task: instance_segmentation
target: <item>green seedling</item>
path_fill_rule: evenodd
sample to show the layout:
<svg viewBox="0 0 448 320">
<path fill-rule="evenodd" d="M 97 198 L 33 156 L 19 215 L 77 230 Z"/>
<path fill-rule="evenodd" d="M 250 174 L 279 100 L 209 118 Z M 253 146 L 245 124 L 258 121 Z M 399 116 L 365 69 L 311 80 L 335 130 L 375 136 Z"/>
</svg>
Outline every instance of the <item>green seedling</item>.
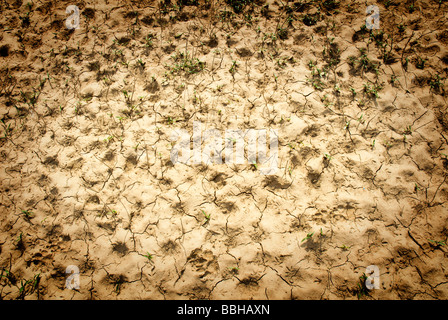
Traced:
<svg viewBox="0 0 448 320">
<path fill-rule="evenodd" d="M 145 37 L 145 42 L 146 40 L 145 46 L 148 47 L 152 47 L 153 45 L 152 38 L 153 40 L 153 35 L 150 33 L 149 35 Z"/>
<path fill-rule="evenodd" d="M 414 188 L 414 192 L 417 192 L 421 190 L 421 188 L 417 185 L 419 184 L 415 183 Z"/>
<path fill-rule="evenodd" d="M 139 59 L 137 60 L 138 66 L 143 67 L 147 64 L 141 60 L 143 59 Z"/>
<path fill-rule="evenodd" d="M 2 271 L 0 275 L 0 279 L 2 277 L 9 278 L 10 276 L 10 272 L 6 269 L 2 269 Z M 3 275 L 3 272 L 7 273 L 5 274 L 7 275 Z"/>
<path fill-rule="evenodd" d="M 364 84 L 364 91 L 371 96 L 373 95 L 375 98 L 379 98 L 378 91 L 382 89 L 382 87 L 378 85 L 374 85 L 372 88 L 370 85 L 371 84 Z"/>
<path fill-rule="evenodd" d="M 210 218 L 211 218 L 211 214 L 206 214 L 204 210 L 202 210 L 202 212 L 206 220 L 206 223 L 209 222 Z"/>
<path fill-rule="evenodd" d="M 181 72 L 182 71 L 187 73 L 188 74 L 193 74 L 201 72 L 205 67 L 205 62 L 201 61 L 197 58 L 190 57 L 188 52 L 177 52 L 177 53 L 172 56 L 171 56 L 175 62 L 174 66 L 171 67 L 171 74 L 177 74 Z"/>
<path fill-rule="evenodd" d="M 229 71 L 233 76 L 236 72 L 236 70 L 238 66 L 238 62 L 233 60 L 232 63 L 231 68 L 230 66 Z"/>
<path fill-rule="evenodd" d="M 0 278 L 3 277 L 4 277 L 12 284 L 16 284 L 16 277 L 10 271 L 6 269 L 2 269 L 0 273 Z M 6 274 L 3 274 L 4 273 Z"/>
<path fill-rule="evenodd" d="M 153 258 L 153 257 L 148 251 L 146 255 L 143 256 L 146 257 L 150 262 Z"/>
<path fill-rule="evenodd" d="M 429 82 L 430 88 L 435 91 L 439 91 L 443 86 L 442 79 L 439 74 L 433 75 Z"/>
<path fill-rule="evenodd" d="M 412 135 L 412 126 L 410 125 L 406 127 L 404 131 L 404 135 Z"/>
<path fill-rule="evenodd" d="M 314 232 L 310 233 L 308 233 L 306 237 L 302 239 L 301 243 L 302 242 L 303 242 L 307 240 L 311 239 L 311 238 L 314 234 Z"/>
<path fill-rule="evenodd" d="M 391 79 L 390 82 L 394 87 L 398 81 L 399 82 L 397 77 L 395 75 L 391 75 Z"/>
<path fill-rule="evenodd" d="M 425 64 L 427 60 L 420 57 L 417 58 L 416 66 L 418 69 L 422 69 L 423 70 L 425 66 Z"/>
<path fill-rule="evenodd" d="M 402 65 L 405 71 L 409 70 L 408 69 L 409 62 L 409 58 L 407 56 L 403 62 L 402 60 Z"/>
<path fill-rule="evenodd" d="M 350 246 L 343 245 L 339 247 L 344 251 L 346 251 L 350 249 Z"/>
<path fill-rule="evenodd" d="M 332 156 L 329 154 L 325 153 L 324 155 L 324 159 L 328 161 L 328 162 L 332 160 Z"/>
<path fill-rule="evenodd" d="M 7 127 L 4 123 L 4 120 L 3 119 L 1 120 L 4 125 L 4 128 L 5 132 L 3 137 L 0 138 L 6 139 L 9 136 L 11 136 L 11 133 L 13 129 L 10 128 L 11 124 L 10 125 L 9 123 Z"/>
<path fill-rule="evenodd" d="M 116 210 L 112 210 L 108 212 L 104 215 L 108 216 L 108 215 L 112 216 L 116 216 L 117 215 L 117 211 Z"/>
<path fill-rule="evenodd" d="M 372 143 L 372 150 L 373 150 L 375 146 L 376 140 L 374 139 Z"/>
<path fill-rule="evenodd" d="M 33 278 L 32 285 L 33 285 L 33 289 L 37 289 L 37 287 L 40 281 L 40 273 L 36 274 Z"/>
<path fill-rule="evenodd" d="M 323 90 L 324 83 L 319 79 L 315 79 L 312 81 L 312 85 L 315 90 L 319 90 L 319 91 Z"/>
<path fill-rule="evenodd" d="M 16 241 L 18 245 L 23 242 L 23 232 L 21 232 L 18 237 Z"/>
<path fill-rule="evenodd" d="M 168 116 L 167 120 L 166 120 L 168 125 L 173 125 L 176 121 L 176 119 L 169 117 Z"/>
<path fill-rule="evenodd" d="M 32 282 L 30 281 L 32 280 L 25 280 L 24 282 L 23 278 L 20 282 L 20 286 L 19 291 L 22 295 L 25 291 L 26 285 L 27 285 Z"/>
<path fill-rule="evenodd" d="M 367 277 L 364 272 L 363 275 L 359 277 L 359 281 L 360 280 L 357 284 L 357 296 L 359 300 L 362 297 L 367 295 L 368 293 L 367 289 L 365 286 L 365 282 L 367 279 Z"/>
<path fill-rule="evenodd" d="M 313 62 L 311 59 L 308 63 L 308 66 L 310 70 L 313 70 L 316 65 L 315 63 L 317 62 Z"/>
<path fill-rule="evenodd" d="M 341 90 L 338 84 L 336 84 L 334 88 L 334 91 L 338 94 L 339 94 Z"/>
<path fill-rule="evenodd" d="M 228 268 L 230 272 L 234 273 L 238 273 L 239 269 L 238 267 L 230 267 Z"/>
<path fill-rule="evenodd" d="M 32 218 L 34 214 L 33 213 L 32 211 L 28 210 L 22 210 L 21 212 L 24 214 L 27 219 L 28 219 Z"/>
<path fill-rule="evenodd" d="M 431 242 L 437 245 L 438 246 L 445 246 L 446 244 L 446 242 L 445 241 L 429 240 Z"/>
<path fill-rule="evenodd" d="M 255 170 L 258 170 L 258 166 L 255 160 L 254 161 L 253 160 L 251 164 Z"/>
</svg>

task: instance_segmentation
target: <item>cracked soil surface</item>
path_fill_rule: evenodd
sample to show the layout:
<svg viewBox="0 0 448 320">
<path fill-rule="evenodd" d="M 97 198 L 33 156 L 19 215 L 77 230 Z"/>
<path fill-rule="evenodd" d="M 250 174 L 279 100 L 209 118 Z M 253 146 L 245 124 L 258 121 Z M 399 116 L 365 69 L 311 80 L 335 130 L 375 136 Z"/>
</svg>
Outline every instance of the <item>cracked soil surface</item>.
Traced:
<svg viewBox="0 0 448 320">
<path fill-rule="evenodd" d="M 238 8 L 231 0 L 133 1 L 8 1 L 0 1 L 0 112 L 1 122 L 0 159 L 0 299 L 448 299 L 447 245 L 448 229 L 447 211 L 448 127 L 446 79 L 448 75 L 448 1 L 377 1 L 380 12 L 380 30 L 366 30 L 366 3 L 359 1 L 250 1 Z M 174 129 L 193 130 L 193 121 L 201 121 L 203 129 L 216 129 L 223 134 L 228 129 L 278 129 L 279 170 L 273 175 L 262 175 L 254 164 L 173 164 L 170 159 Z M 367 290 L 364 274 L 368 265 L 376 265 L 380 272 L 379 289 Z M 67 5 L 79 6 L 80 29 L 66 29 Z M 79 267 L 80 289 L 66 289 L 67 266 Z"/>
</svg>

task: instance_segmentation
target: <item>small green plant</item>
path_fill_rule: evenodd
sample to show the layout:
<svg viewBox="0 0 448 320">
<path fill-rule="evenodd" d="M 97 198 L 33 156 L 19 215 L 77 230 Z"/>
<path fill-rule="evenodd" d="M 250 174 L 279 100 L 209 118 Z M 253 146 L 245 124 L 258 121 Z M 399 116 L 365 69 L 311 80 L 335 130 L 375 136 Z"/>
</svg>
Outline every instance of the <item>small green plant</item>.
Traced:
<svg viewBox="0 0 448 320">
<path fill-rule="evenodd" d="M 152 42 L 154 35 L 153 37 L 152 33 L 149 33 L 145 38 L 145 46 L 148 48 L 152 48 L 153 46 L 153 42 Z"/>
<path fill-rule="evenodd" d="M 364 117 L 363 119 L 363 114 L 361 114 L 359 118 L 357 120 L 359 123 L 364 124 L 365 122 Z"/>
<path fill-rule="evenodd" d="M 113 140 L 114 138 L 114 136 L 112 135 L 110 136 L 109 136 L 103 140 L 106 142 L 109 142 Z"/>
<path fill-rule="evenodd" d="M 310 70 L 314 69 L 315 65 L 316 67 L 316 62 L 314 62 L 311 60 L 309 60 L 308 65 L 308 66 Z"/>
<path fill-rule="evenodd" d="M 150 262 L 153 258 L 153 257 L 149 252 L 146 252 L 148 253 L 143 256 L 146 257 Z"/>
<path fill-rule="evenodd" d="M 235 74 L 238 66 L 238 62 L 233 60 L 232 63 L 231 67 L 229 68 L 229 72 L 233 75 Z"/>
<path fill-rule="evenodd" d="M 25 218 L 29 220 L 30 219 L 34 216 L 34 213 L 32 211 L 28 210 L 22 210 L 21 212 L 24 214 Z"/>
<path fill-rule="evenodd" d="M 378 92 L 383 88 L 379 85 L 376 85 L 376 84 L 372 86 L 368 83 L 364 84 L 364 90 L 368 96 L 377 98 L 379 97 Z"/>
<path fill-rule="evenodd" d="M 5 133 L 4 131 L 4 136 L 0 138 L 6 139 L 9 136 L 11 136 L 11 131 L 12 133 L 13 129 L 11 129 L 11 125 L 9 122 L 8 126 L 6 126 L 3 119 L 1 119 L 1 121 L 4 127 Z"/>
<path fill-rule="evenodd" d="M 146 63 L 141 60 L 143 59 L 138 59 L 137 62 L 138 63 L 138 67 L 143 67 L 141 68 L 145 67 Z"/>
<path fill-rule="evenodd" d="M 246 6 L 247 5 L 251 4 L 253 1 L 254 0 L 225 0 L 225 1 L 233 10 L 236 14 L 242 13 Z"/>
<path fill-rule="evenodd" d="M 20 282 L 20 287 L 19 289 L 20 297 L 24 297 L 26 292 L 26 287 L 30 282 L 31 284 L 31 280 L 27 280 L 21 279 Z"/>
<path fill-rule="evenodd" d="M 350 248 L 350 246 L 343 245 L 339 247 L 344 251 L 348 251 Z"/>
<path fill-rule="evenodd" d="M 6 269 L 2 269 L 1 273 L 0 274 L 0 278 L 3 277 L 8 278 L 10 276 L 10 272 Z M 3 275 L 3 273 L 4 271 L 6 275 Z"/>
<path fill-rule="evenodd" d="M 32 284 L 33 290 L 37 289 L 38 285 L 40 281 L 40 273 L 39 273 L 35 275 L 34 276 L 32 282 Z"/>
<path fill-rule="evenodd" d="M 207 224 L 207 221 L 208 223 L 211 217 L 211 214 L 206 214 L 206 213 L 203 209 L 202 212 L 205 218 Z"/>
<path fill-rule="evenodd" d="M 432 76 L 430 80 L 429 81 L 430 88 L 436 92 L 440 92 L 440 89 L 443 88 L 442 78 L 441 78 L 439 74 L 435 74 L 437 75 Z"/>
<path fill-rule="evenodd" d="M 336 94 L 340 94 L 341 90 L 338 84 L 337 83 L 334 87 L 334 90 Z"/>
<path fill-rule="evenodd" d="M 115 216 L 117 215 L 117 211 L 115 210 L 110 210 L 112 211 L 107 211 L 109 212 L 105 213 L 106 217 L 109 216 Z"/>
<path fill-rule="evenodd" d="M 20 233 L 16 240 L 16 244 L 19 246 L 22 242 L 23 244 L 23 232 L 20 232 Z"/>
<path fill-rule="evenodd" d="M 177 120 L 171 117 L 169 115 L 166 120 L 167 124 L 169 125 L 173 125 L 176 121 Z"/>
<path fill-rule="evenodd" d="M 424 59 L 420 57 L 417 57 L 416 68 L 421 69 L 423 70 L 425 66 L 425 64 L 427 60 Z"/>
<path fill-rule="evenodd" d="M 238 273 L 239 269 L 238 267 L 234 266 L 235 267 L 230 267 L 228 268 L 230 272 L 235 274 Z"/>
<path fill-rule="evenodd" d="M 414 192 L 416 192 L 416 193 L 421 190 L 421 189 L 417 183 L 415 183 L 414 186 Z"/>
<path fill-rule="evenodd" d="M 409 70 L 408 69 L 409 62 L 409 58 L 407 56 L 404 61 L 402 59 L 402 65 L 405 71 Z"/>
<path fill-rule="evenodd" d="M 446 244 L 446 242 L 445 241 L 429 240 L 430 242 L 435 244 L 437 246 L 445 246 Z"/>
<path fill-rule="evenodd" d="M 253 169 L 258 170 L 258 166 L 255 160 L 253 160 L 251 164 L 253 168 Z"/>
<path fill-rule="evenodd" d="M 320 15 L 319 13 L 315 14 L 317 15 L 307 14 L 302 18 L 302 22 L 307 26 L 312 26 L 316 24 L 318 22 Z"/>
<path fill-rule="evenodd" d="M 354 72 L 359 73 L 362 75 L 364 72 L 373 72 L 378 75 L 378 64 L 371 61 L 369 57 L 367 56 L 367 52 L 365 48 L 360 48 L 359 51 L 360 54 L 359 57 L 351 56 L 348 59 L 348 64 Z"/>
<path fill-rule="evenodd" d="M 324 84 L 320 79 L 315 79 L 312 81 L 312 85 L 315 90 L 319 90 L 319 91 L 323 90 Z"/>
<path fill-rule="evenodd" d="M 179 74 L 180 72 L 184 72 L 189 75 L 198 73 L 205 69 L 205 62 L 201 61 L 197 58 L 190 56 L 188 51 L 184 52 L 178 52 L 172 56 L 175 63 L 173 67 L 171 67 L 171 73 Z"/>
<path fill-rule="evenodd" d="M 302 242 L 306 241 L 310 239 L 311 239 L 314 234 L 314 232 L 310 232 L 312 233 L 308 233 L 306 237 L 302 239 L 301 243 Z"/>
<path fill-rule="evenodd" d="M 359 277 L 359 281 L 357 284 L 356 292 L 358 299 L 362 298 L 364 296 L 368 295 L 368 290 L 365 284 L 366 279 L 367 281 L 367 277 L 364 272 L 363 275 Z"/>
<path fill-rule="evenodd" d="M 412 125 L 408 125 L 405 129 L 403 134 L 406 135 L 412 135 Z"/>
</svg>

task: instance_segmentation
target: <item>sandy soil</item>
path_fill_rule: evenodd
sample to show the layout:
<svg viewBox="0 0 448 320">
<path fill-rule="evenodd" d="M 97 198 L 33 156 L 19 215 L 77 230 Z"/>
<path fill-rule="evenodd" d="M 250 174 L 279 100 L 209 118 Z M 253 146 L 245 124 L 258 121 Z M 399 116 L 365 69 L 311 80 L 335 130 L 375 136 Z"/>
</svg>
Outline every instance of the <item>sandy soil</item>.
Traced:
<svg viewBox="0 0 448 320">
<path fill-rule="evenodd" d="M 238 1 L 85 1 L 6 1 L 0 2 L 0 112 L 1 122 L 0 158 L 0 298 L 9 299 L 448 299 L 447 241 L 448 233 L 447 206 L 448 133 L 447 98 L 448 50 L 448 3 L 444 1 L 380 1 L 366 4 L 362 1 L 247 1 L 248 5 L 237 8 Z M 280 170 L 274 175 L 263 175 L 253 164 L 173 164 L 170 159 L 174 129 L 193 130 L 193 121 L 201 121 L 203 129 L 215 128 L 223 134 L 228 129 L 278 129 Z M 375 4 L 380 8 L 380 30 L 365 29 L 366 5 Z M 380 289 L 367 290 L 365 272 L 368 265 L 376 265 L 380 272 Z M 80 29 L 66 29 L 66 7 L 73 4 L 80 8 Z M 67 266 L 79 267 L 80 289 L 66 289 Z"/>
</svg>

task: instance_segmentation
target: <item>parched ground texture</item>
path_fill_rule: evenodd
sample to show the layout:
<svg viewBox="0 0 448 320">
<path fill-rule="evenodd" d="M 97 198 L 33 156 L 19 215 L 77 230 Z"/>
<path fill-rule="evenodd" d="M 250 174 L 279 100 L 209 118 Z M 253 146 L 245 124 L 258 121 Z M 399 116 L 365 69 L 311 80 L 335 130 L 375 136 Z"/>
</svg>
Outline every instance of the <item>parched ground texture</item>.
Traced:
<svg viewBox="0 0 448 320">
<path fill-rule="evenodd" d="M 142 1 L 0 1 L 0 105 L 1 127 L 0 154 L 0 299 L 448 299 L 447 245 L 448 229 L 447 210 L 448 128 L 446 79 L 448 74 L 448 1 L 309 1 L 218 0 Z M 169 154 L 176 142 L 169 139 L 176 128 L 193 132 L 193 121 L 201 121 L 203 129 L 216 129 L 223 134 L 229 129 L 278 129 L 280 170 L 274 175 L 261 175 L 257 164 L 172 164 Z M 366 6 L 377 5 L 380 12 L 380 29 L 366 29 Z M 376 265 L 380 273 L 379 289 L 367 290 L 365 272 L 368 265 Z M 81 28 L 69 31 L 66 26 L 68 5 L 79 6 Z M 66 289 L 66 268 L 71 265 L 79 267 L 80 289 Z"/>
</svg>

